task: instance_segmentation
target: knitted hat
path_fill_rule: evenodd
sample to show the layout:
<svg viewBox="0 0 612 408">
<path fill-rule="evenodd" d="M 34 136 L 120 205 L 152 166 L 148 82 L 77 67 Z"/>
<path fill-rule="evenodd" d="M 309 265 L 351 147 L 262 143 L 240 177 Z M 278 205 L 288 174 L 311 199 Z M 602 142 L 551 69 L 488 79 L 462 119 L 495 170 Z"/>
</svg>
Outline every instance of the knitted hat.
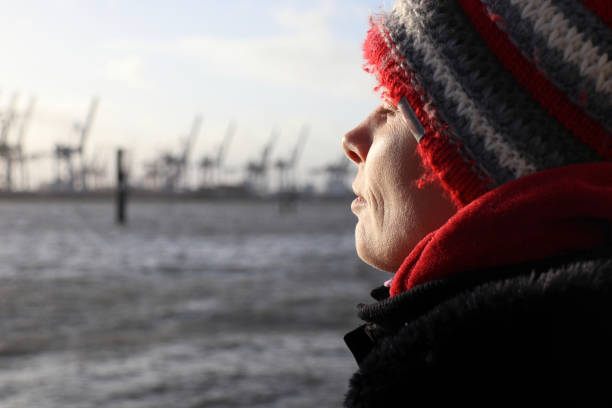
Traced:
<svg viewBox="0 0 612 408">
<path fill-rule="evenodd" d="M 364 46 L 367 71 L 375 74 L 384 98 L 394 104 L 399 104 L 421 123 L 423 132 L 418 149 L 429 175 L 436 176 L 459 208 L 487 191 L 512 180 L 545 169 L 583 162 L 612 160 L 612 8 L 610 0 L 397 0 L 391 12 L 373 17 Z"/>
</svg>

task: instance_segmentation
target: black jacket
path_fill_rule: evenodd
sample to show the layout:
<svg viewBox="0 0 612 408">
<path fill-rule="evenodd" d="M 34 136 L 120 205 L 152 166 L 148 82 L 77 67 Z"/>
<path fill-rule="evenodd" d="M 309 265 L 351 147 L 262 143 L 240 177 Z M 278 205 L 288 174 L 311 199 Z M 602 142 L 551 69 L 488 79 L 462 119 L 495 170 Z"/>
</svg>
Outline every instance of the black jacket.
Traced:
<svg viewBox="0 0 612 408">
<path fill-rule="evenodd" d="M 344 338 L 358 361 L 359 369 L 352 378 L 345 402 L 345 407 L 463 407 L 535 406 L 548 407 L 612 407 L 612 255 L 607 251 L 600 253 L 466 273 L 461 273 L 439 280 L 429 282 L 390 298 L 385 287 L 376 289 L 371 293 L 379 302 L 368 305 L 359 305 L 359 316 L 367 322 Z"/>
</svg>

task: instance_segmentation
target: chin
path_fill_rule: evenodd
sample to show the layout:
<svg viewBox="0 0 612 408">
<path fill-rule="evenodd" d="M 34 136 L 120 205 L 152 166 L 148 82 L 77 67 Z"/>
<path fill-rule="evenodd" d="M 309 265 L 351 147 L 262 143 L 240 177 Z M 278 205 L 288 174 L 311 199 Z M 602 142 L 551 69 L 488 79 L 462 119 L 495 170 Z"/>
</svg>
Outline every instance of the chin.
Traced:
<svg viewBox="0 0 612 408">
<path fill-rule="evenodd" d="M 371 266 L 382 271 L 395 273 L 401 264 L 403 257 L 399 262 L 393 262 L 390 256 L 390 251 L 383 245 L 378 245 L 370 238 L 371 234 L 367 234 L 360 220 L 355 227 L 355 242 L 357 255 L 362 261 Z"/>
<path fill-rule="evenodd" d="M 373 245 L 374 243 L 364 237 L 356 234 L 355 239 L 357 254 L 362 261 L 375 268 L 385 272 L 394 273 L 399 269 L 408 253 L 395 247 L 395 251 L 383 245 Z"/>
<path fill-rule="evenodd" d="M 357 254 L 362 261 L 371 266 L 382 271 L 393 273 L 395 273 L 401 264 L 403 258 L 398 262 L 393 262 L 388 255 L 388 254 L 383 251 L 377 251 L 365 242 L 356 236 L 356 248 Z"/>
</svg>

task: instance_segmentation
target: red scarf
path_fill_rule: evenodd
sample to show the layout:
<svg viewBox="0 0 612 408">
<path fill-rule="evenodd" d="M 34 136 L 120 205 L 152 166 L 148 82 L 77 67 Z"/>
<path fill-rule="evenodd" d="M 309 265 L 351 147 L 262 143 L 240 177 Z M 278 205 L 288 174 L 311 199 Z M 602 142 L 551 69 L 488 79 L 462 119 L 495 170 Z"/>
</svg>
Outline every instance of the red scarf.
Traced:
<svg viewBox="0 0 612 408">
<path fill-rule="evenodd" d="M 610 245 L 612 228 L 612 162 L 571 165 L 543 171 L 507 183 L 481 196 L 460 210 L 441 227 L 424 237 L 408 256 L 394 276 L 390 290 L 392 296 L 429 281 L 460 272 L 554 257 Z"/>
</svg>

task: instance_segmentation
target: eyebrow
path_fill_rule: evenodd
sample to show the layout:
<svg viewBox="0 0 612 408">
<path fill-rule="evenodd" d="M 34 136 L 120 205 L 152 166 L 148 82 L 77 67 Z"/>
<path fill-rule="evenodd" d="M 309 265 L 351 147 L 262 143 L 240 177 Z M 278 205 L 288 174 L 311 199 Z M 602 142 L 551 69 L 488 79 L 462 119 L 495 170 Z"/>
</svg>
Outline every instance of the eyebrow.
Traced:
<svg viewBox="0 0 612 408">
<path fill-rule="evenodd" d="M 408 123 L 409 128 L 416 140 L 418 144 L 426 133 L 420 121 L 416 115 L 408 102 L 404 96 L 398 101 L 398 108 L 406 118 Z"/>
</svg>

